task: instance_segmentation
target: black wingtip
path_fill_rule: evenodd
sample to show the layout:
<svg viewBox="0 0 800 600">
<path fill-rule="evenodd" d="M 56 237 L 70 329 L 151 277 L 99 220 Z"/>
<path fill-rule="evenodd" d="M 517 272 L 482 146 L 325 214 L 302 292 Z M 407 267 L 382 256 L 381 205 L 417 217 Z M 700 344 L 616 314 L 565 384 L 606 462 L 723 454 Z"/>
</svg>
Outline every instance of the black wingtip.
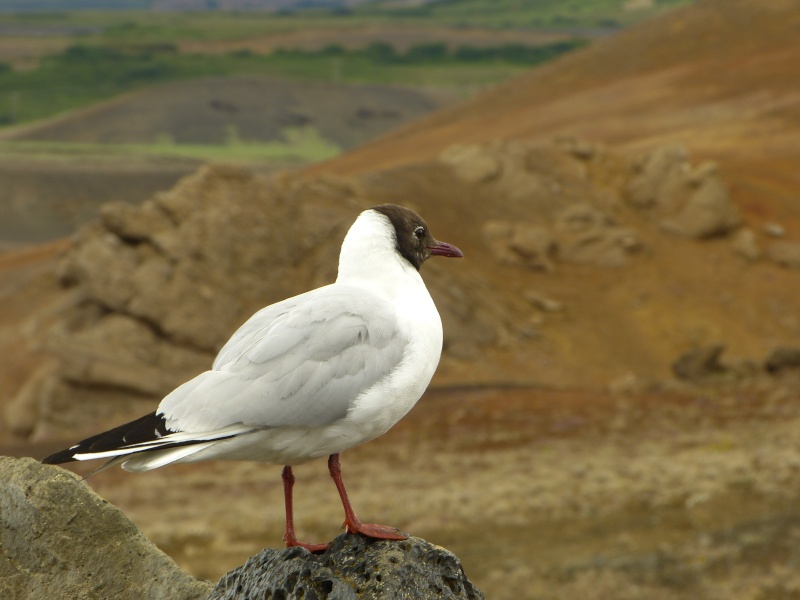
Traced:
<svg viewBox="0 0 800 600">
<path fill-rule="evenodd" d="M 44 464 L 61 464 L 69 462 L 75 461 L 73 449 L 65 449 L 44 458 L 41 462 Z"/>
<path fill-rule="evenodd" d="M 113 450 L 129 444 L 154 440 L 171 432 L 167 429 L 164 417 L 153 412 L 140 418 L 112 429 L 88 438 L 69 448 L 55 453 L 40 461 L 44 464 L 59 464 L 76 461 L 75 455 L 86 452 L 95 452 Z"/>
</svg>

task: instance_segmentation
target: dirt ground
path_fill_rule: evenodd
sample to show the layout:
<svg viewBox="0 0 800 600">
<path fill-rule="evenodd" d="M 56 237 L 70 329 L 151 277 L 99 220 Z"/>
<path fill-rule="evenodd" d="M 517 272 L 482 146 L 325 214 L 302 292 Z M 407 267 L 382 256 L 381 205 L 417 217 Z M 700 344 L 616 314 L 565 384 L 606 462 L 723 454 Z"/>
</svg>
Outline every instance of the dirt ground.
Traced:
<svg viewBox="0 0 800 600">
<path fill-rule="evenodd" d="M 534 389 L 448 389 L 431 391 L 390 434 L 343 455 L 343 471 L 355 508 L 363 520 L 389 523 L 458 553 L 470 578 L 491 598 L 598 598 L 713 599 L 792 598 L 799 588 L 797 543 L 800 538 L 800 479 L 800 414 L 795 381 L 762 380 L 737 390 L 695 388 L 626 396 L 607 393 Z M 129 474 L 116 469 L 96 475 L 88 481 L 99 494 L 121 508 L 154 541 L 194 575 L 214 580 L 264 547 L 281 547 L 283 508 L 279 467 L 244 463 L 180 465 L 145 474 Z M 341 520 L 341 507 L 322 460 L 296 468 L 296 517 L 300 537 L 312 541 L 332 539 Z M 12 450 L 45 453 L 51 448 L 17 448 Z"/>
</svg>

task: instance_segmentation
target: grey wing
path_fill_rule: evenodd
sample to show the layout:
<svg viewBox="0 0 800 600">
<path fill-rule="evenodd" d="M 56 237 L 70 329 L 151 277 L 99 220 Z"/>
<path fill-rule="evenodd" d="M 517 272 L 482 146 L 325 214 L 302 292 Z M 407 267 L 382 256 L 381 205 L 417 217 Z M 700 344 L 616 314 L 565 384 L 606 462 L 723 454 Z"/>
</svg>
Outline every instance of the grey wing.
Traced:
<svg viewBox="0 0 800 600">
<path fill-rule="evenodd" d="M 331 286 L 327 286 L 268 306 L 255 313 L 234 333 L 219 352 L 213 363 L 212 370 L 216 370 L 235 360 L 255 342 L 264 337 L 265 333 L 272 328 L 288 314 L 296 310 L 301 305 L 308 301 L 314 302 L 316 296 L 328 295 Z"/>
<path fill-rule="evenodd" d="M 354 401 L 361 393 L 386 376 L 401 362 L 408 341 L 397 331 L 394 312 L 376 297 L 350 288 L 329 286 L 269 307 L 253 316 L 232 338 L 219 354 L 212 369 L 180 387 L 162 401 L 158 412 L 166 415 L 169 426 L 185 431 L 207 431 L 239 423 L 256 428 L 284 426 L 320 426 L 344 417 Z"/>
</svg>

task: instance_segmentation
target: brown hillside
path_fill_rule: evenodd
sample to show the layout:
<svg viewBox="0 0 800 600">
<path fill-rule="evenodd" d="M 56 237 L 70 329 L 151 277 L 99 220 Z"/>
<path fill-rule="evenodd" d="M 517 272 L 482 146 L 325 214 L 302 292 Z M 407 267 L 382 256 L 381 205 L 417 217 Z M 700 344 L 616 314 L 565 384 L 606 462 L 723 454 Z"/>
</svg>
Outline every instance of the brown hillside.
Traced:
<svg viewBox="0 0 800 600">
<path fill-rule="evenodd" d="M 420 120 L 384 138 L 318 167 L 321 172 L 355 173 L 429 159 L 450 144 L 569 135 L 636 150 L 669 142 L 687 145 L 695 157 L 718 160 L 740 206 L 756 222 L 778 217 L 800 236 L 800 204 L 792 201 L 800 184 L 800 172 L 796 167 L 800 146 L 796 142 L 800 128 L 800 4 L 795 0 L 706 0 L 645 23 L 547 65 L 462 104 Z"/>
</svg>

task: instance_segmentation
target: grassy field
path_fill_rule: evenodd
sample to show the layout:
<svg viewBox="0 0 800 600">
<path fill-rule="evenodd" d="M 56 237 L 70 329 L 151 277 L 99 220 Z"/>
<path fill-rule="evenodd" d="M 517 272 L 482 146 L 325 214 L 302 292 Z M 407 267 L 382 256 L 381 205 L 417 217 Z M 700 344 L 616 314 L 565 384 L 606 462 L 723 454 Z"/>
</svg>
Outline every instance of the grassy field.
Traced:
<svg viewBox="0 0 800 600">
<path fill-rule="evenodd" d="M 373 2 L 352 9 L 281 12 L 168 12 L 141 10 L 91 11 L 59 10 L 0 13 L 0 126 L 31 121 L 104 100 L 139 87 L 195 77 L 244 74 L 342 82 L 439 86 L 468 94 L 488 84 L 497 83 L 586 43 L 586 39 L 642 19 L 688 0 L 587 0 L 522 2 L 507 0 L 447 0 L 415 7 L 398 7 L 395 3 Z M 368 28 L 379 28 L 372 38 L 358 37 Z M 314 47 L 313 38 L 325 38 L 325 47 Z M 269 40 L 280 39 L 278 47 Z"/>
<path fill-rule="evenodd" d="M 182 158 L 209 161 L 258 162 L 264 161 L 277 162 L 316 162 L 336 156 L 342 150 L 337 145 L 323 138 L 315 128 L 311 127 L 287 128 L 282 133 L 287 142 L 272 142 L 262 143 L 238 140 L 235 134 L 223 144 L 178 144 L 167 138 L 151 143 L 133 143 L 119 144 L 52 141 L 0 141 L 0 156 L 10 154 L 48 158 L 102 157 L 111 159 L 123 157 L 134 158 Z"/>
<path fill-rule="evenodd" d="M 458 96 L 467 96 L 589 43 L 591 39 L 688 0 L 587 0 L 522 2 L 507 0 L 446 0 L 417 7 L 403 7 L 391 2 L 373 2 L 350 9 L 287 11 L 281 13 L 220 11 L 194 12 L 53 10 L 0 13 L 0 128 L 20 125 L 68 113 L 135 90 L 183 80 L 224 76 L 252 76 L 352 84 L 398 85 L 441 89 Z M 120 144 L 106 149 L 112 154 L 171 156 L 225 160 L 318 160 L 332 156 L 339 150 L 321 137 L 305 132 L 297 143 L 178 144 L 174 143 Z M 0 153 L 57 156 L 91 155 L 98 149 L 91 144 L 17 144 L 0 146 Z"/>
<path fill-rule="evenodd" d="M 62 53 L 43 57 L 34 69 L 18 70 L 0 66 L 0 126 L 39 119 L 115 96 L 139 87 L 204 76 L 249 75 L 354 83 L 402 84 L 406 86 L 431 86 L 463 89 L 466 93 L 478 86 L 499 82 L 526 69 L 583 45 L 582 40 L 570 40 L 537 47 L 509 44 L 492 48 L 459 47 L 451 50 L 443 44 L 418 44 L 401 55 L 388 43 L 374 43 L 364 48 L 351 50 L 334 45 L 315 51 L 284 50 L 261 56 L 246 50 L 219 54 L 190 54 L 179 52 L 175 45 L 167 42 L 156 44 L 107 45 L 84 43 L 70 45 Z"/>
</svg>

